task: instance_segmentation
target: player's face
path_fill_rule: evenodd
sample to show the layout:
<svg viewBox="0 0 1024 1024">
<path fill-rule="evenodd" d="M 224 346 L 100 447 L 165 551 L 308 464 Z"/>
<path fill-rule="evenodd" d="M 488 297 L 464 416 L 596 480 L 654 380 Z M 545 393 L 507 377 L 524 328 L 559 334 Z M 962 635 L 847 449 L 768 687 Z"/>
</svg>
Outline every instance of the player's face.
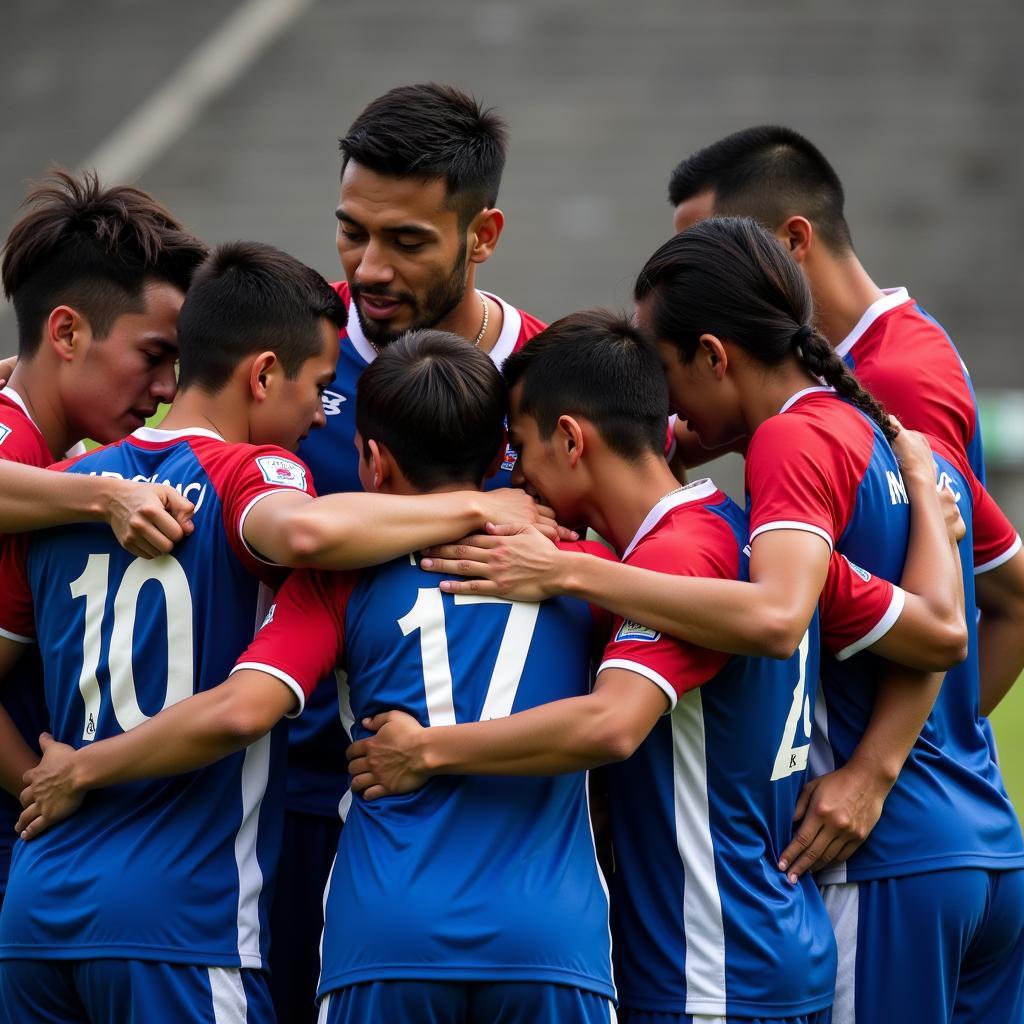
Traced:
<svg viewBox="0 0 1024 1024">
<path fill-rule="evenodd" d="M 68 366 L 67 383 L 62 389 L 62 401 L 78 434 L 105 444 L 120 439 L 141 426 L 156 410 L 159 404 L 172 401 L 176 390 L 177 320 L 184 297 L 182 292 L 170 283 L 152 281 L 142 290 L 145 307 L 140 313 L 125 313 L 116 319 L 105 337 L 96 339 L 87 328 Z"/>
<path fill-rule="evenodd" d="M 256 444 L 273 444 L 294 451 L 311 430 L 323 427 L 326 419 L 322 402 L 322 394 L 334 379 L 339 347 L 337 326 L 325 319 L 321 321 L 322 351 L 305 361 L 294 379 L 282 378 L 270 401 L 251 423 L 250 440 Z"/>
<path fill-rule="evenodd" d="M 715 448 L 734 440 L 743 430 L 736 422 L 736 413 L 731 404 L 732 388 L 724 388 L 710 367 L 702 350 L 689 362 L 681 360 L 677 348 L 670 343 L 655 337 L 659 355 L 668 383 L 671 410 L 696 434 L 704 447 Z M 641 328 L 653 336 L 645 302 L 637 305 L 637 321 Z"/>
<path fill-rule="evenodd" d="M 445 181 L 382 176 L 350 160 L 343 175 L 338 209 L 337 246 L 362 330 L 368 339 L 380 348 L 410 329 L 436 327 L 458 306 L 467 288 L 467 233 L 460 230 L 458 213 L 448 205 Z"/>
<path fill-rule="evenodd" d="M 683 201 L 675 208 L 673 221 L 674 231 L 678 233 L 695 224 L 714 215 L 714 192 L 709 190 Z"/>
<path fill-rule="evenodd" d="M 547 439 L 542 436 L 536 420 L 519 409 L 521 386 L 517 385 L 509 393 L 508 441 L 518 455 L 512 477 L 512 485 L 524 488 L 538 500 L 554 509 L 560 522 L 573 524 L 583 522 L 585 518 L 582 508 L 583 495 L 578 493 L 577 482 L 560 455 L 557 432 Z"/>
</svg>

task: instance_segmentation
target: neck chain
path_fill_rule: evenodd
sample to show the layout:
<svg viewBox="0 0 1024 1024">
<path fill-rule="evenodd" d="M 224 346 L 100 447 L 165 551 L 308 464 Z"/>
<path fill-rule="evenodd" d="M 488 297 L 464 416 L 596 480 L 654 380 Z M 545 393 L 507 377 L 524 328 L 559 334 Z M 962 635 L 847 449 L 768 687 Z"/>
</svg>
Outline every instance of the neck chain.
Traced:
<svg viewBox="0 0 1024 1024">
<path fill-rule="evenodd" d="M 478 348 L 485 335 L 488 327 L 489 319 L 489 309 L 486 297 L 480 293 L 483 309 L 483 315 L 480 329 L 473 343 L 474 347 Z"/>
</svg>

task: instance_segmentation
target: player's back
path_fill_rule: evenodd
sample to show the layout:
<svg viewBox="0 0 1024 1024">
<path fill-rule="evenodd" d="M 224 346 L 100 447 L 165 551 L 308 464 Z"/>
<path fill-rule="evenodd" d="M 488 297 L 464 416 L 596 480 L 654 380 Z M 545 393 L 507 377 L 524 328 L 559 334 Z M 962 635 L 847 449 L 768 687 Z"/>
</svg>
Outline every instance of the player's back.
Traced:
<svg viewBox="0 0 1024 1024">
<path fill-rule="evenodd" d="M 667 1014 L 794 1016 L 830 1005 L 835 975 L 835 948 L 831 926 L 815 885 L 808 877 L 793 887 L 776 864 L 791 837 L 796 800 L 805 780 L 818 666 L 817 622 L 815 618 L 794 655 L 784 660 L 703 653 L 634 623 L 621 623 L 605 653 L 604 664 L 675 682 L 680 693 L 671 713 L 663 716 L 632 757 L 608 771 L 616 867 L 612 888 L 616 978 L 623 1007 Z M 624 557 L 624 563 L 665 572 L 747 580 L 747 519 L 736 504 L 704 480 L 662 501 L 664 517 L 648 516 L 649 530 Z"/>
<path fill-rule="evenodd" d="M 607 900 L 595 858 L 583 772 L 549 778 L 435 777 L 415 794 L 367 802 L 355 797 L 349 810 L 327 895 L 321 992 L 366 980 L 411 978 L 556 982 L 612 995 Z M 433 726 L 500 717 L 546 702 L 588 693 L 592 623 L 588 606 L 565 598 L 536 604 L 442 594 L 436 575 L 425 573 L 410 556 L 365 573 L 350 596 L 344 619 L 348 685 L 341 698 L 354 723 L 353 738 L 366 736 L 360 719 L 395 707 Z"/>
<path fill-rule="evenodd" d="M 256 573 L 272 578 L 243 546 L 240 528 L 248 507 L 272 490 L 305 482 L 302 468 L 274 449 L 228 444 L 211 433 L 143 430 L 124 442 L 101 449 L 69 465 L 67 471 L 170 483 L 195 503 L 194 530 L 170 555 L 148 561 L 123 552 L 105 526 L 87 524 L 41 533 L 29 548 L 24 568 L 35 605 L 36 633 L 44 658 L 46 694 L 55 738 L 76 748 L 124 732 L 177 701 L 221 683 L 252 636 L 260 610 L 262 584 Z M 71 958 L 117 957 L 258 968 L 265 952 L 266 889 L 279 841 L 275 826 L 277 737 L 271 735 L 206 769 L 176 778 L 138 782 L 89 793 L 78 815 L 15 851 L 8 904 L 0 921 L 0 956 Z"/>
</svg>

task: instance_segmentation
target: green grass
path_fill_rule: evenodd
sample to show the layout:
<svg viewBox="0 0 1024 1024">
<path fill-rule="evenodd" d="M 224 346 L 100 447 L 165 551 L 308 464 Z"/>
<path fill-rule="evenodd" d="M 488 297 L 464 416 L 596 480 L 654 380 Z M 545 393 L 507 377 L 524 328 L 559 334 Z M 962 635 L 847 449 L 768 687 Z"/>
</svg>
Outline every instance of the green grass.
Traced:
<svg viewBox="0 0 1024 1024">
<path fill-rule="evenodd" d="M 1002 771 L 1008 791 L 1020 817 L 1024 820 L 1024 676 L 1022 676 L 1014 688 L 996 710 L 991 719 L 996 733 Z"/>
</svg>

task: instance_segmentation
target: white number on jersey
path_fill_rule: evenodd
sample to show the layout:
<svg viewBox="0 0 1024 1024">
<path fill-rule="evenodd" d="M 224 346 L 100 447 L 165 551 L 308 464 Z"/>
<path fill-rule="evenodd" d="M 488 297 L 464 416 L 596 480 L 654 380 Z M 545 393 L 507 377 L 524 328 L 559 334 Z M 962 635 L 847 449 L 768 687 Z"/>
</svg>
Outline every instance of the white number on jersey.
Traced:
<svg viewBox="0 0 1024 1024">
<path fill-rule="evenodd" d="M 810 703 L 806 690 L 806 672 L 809 649 L 809 633 L 805 632 L 801 640 L 798 650 L 799 672 L 781 742 L 776 755 L 771 781 L 777 781 L 806 768 L 810 746 L 809 741 L 796 746 L 797 730 L 802 717 L 805 736 L 811 737 Z"/>
<path fill-rule="evenodd" d="M 167 678 L 162 710 L 192 695 L 194 686 L 192 599 L 187 577 L 180 564 L 170 555 L 150 560 L 137 558 L 130 564 L 121 581 L 114 598 L 112 630 L 107 662 L 110 680 L 110 698 L 116 719 L 125 732 L 149 718 L 141 709 L 135 685 L 132 650 L 138 600 L 146 582 L 157 581 L 164 591 L 167 635 Z M 98 675 L 101 653 L 101 632 L 109 582 L 109 554 L 91 554 L 82 574 L 70 584 L 72 599 L 84 598 L 86 603 L 83 639 L 83 655 L 79 686 L 84 705 L 83 741 L 95 739 L 101 699 Z"/>
<path fill-rule="evenodd" d="M 428 723 L 432 726 L 456 724 L 452 678 L 445 625 L 445 617 L 441 591 L 435 588 L 418 589 L 417 599 L 410 611 L 397 622 L 405 637 L 419 629 Z M 509 605 L 509 615 L 489 682 L 480 720 L 510 716 L 528 654 L 539 612 L 539 604 L 516 602 L 491 596 L 455 595 L 454 605 L 498 604 Z"/>
</svg>

